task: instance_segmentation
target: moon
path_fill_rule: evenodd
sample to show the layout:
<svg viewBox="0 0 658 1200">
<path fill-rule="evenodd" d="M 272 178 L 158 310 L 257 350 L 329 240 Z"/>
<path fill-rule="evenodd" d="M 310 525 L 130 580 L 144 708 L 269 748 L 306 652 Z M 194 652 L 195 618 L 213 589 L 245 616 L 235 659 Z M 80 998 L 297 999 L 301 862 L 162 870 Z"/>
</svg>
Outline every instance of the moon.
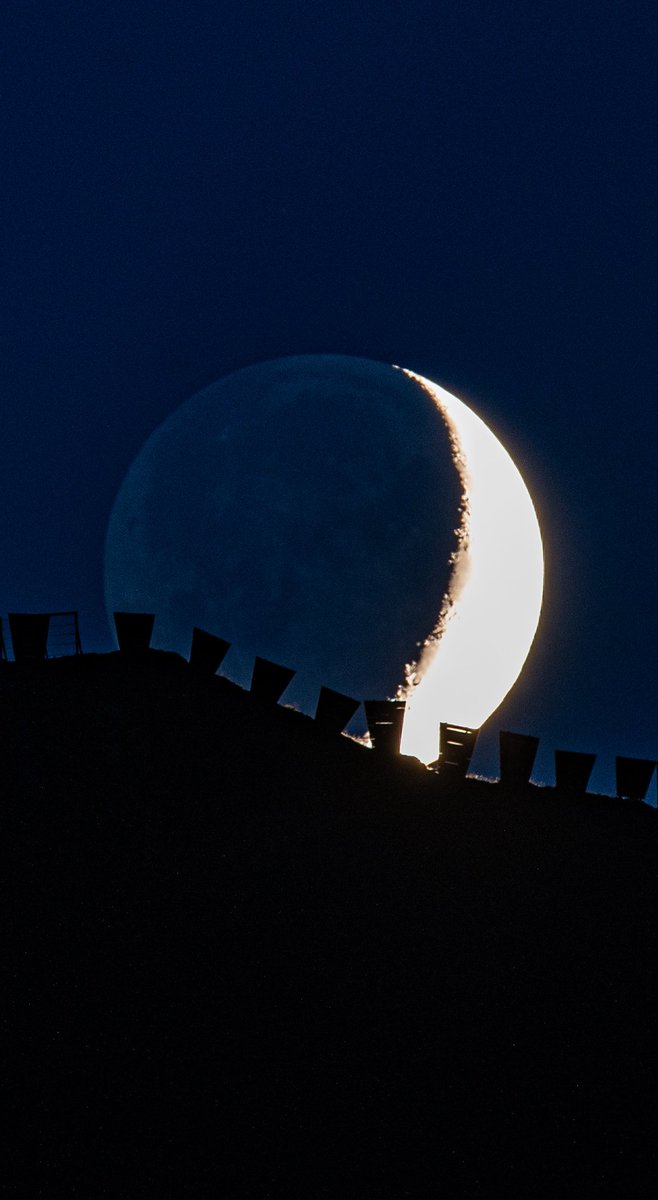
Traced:
<svg viewBox="0 0 658 1200">
<path fill-rule="evenodd" d="M 388 365 L 345 356 L 315 355 L 285 358 L 248 367 L 218 381 L 180 406 L 155 430 L 136 457 L 118 493 L 109 522 L 105 553 L 106 609 L 155 612 L 154 645 L 188 655 L 194 624 L 232 643 L 221 671 L 248 687 L 255 654 L 297 670 L 283 699 L 312 714 L 322 684 L 360 699 L 394 696 L 435 622 L 440 599 L 448 585 L 462 490 L 444 421 L 432 398 L 413 380 Z"/>
<path fill-rule="evenodd" d="M 276 360 L 240 370 L 192 397 L 158 427 L 138 454 L 118 492 L 108 526 L 105 555 L 105 594 L 108 614 L 117 609 L 156 612 L 155 644 L 187 654 L 194 624 L 218 634 L 233 643 L 223 671 L 246 686 L 255 653 L 297 669 L 285 699 L 312 713 L 321 683 L 359 698 L 404 695 L 408 702 L 401 750 L 428 762 L 436 758 L 441 719 L 478 728 L 502 700 L 520 672 L 537 628 L 543 584 L 541 537 L 532 502 L 518 470 L 496 437 L 468 406 L 440 386 L 410 371 L 347 356 L 316 355 Z"/>
<path fill-rule="evenodd" d="M 463 485 L 462 517 L 451 578 L 435 630 L 427 641 L 417 664 L 409 670 L 402 751 L 428 762 L 437 756 L 437 722 L 446 721 L 478 729 L 497 708 L 517 680 L 535 636 L 541 612 L 544 582 L 544 555 L 539 522 L 528 488 L 509 454 L 485 423 L 463 402 L 437 384 L 410 371 L 404 372 L 431 396 L 446 421 L 452 441 L 454 460 Z"/>
</svg>

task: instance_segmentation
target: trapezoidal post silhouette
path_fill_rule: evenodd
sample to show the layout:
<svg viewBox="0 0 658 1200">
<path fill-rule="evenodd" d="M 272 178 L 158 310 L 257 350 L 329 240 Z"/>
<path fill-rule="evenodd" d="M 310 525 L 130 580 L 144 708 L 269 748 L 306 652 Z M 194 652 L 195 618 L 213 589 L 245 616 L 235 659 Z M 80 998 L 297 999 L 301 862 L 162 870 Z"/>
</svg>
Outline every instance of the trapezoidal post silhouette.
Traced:
<svg viewBox="0 0 658 1200">
<path fill-rule="evenodd" d="M 143 657 L 148 653 L 154 625 L 155 615 L 151 613 L 135 612 L 113 612 L 118 647 L 121 654 L 128 658 Z"/>
<path fill-rule="evenodd" d="M 44 613 L 34 614 L 30 613 L 8 613 L 8 620 L 14 659 L 16 663 L 35 663 L 44 661 L 47 657 L 48 637 L 50 622 L 50 613 Z"/>
<path fill-rule="evenodd" d="M 589 782 L 596 758 L 596 754 L 571 751 L 555 750 L 555 767 L 556 789 L 570 795 L 584 795 L 587 791 Z"/>
<path fill-rule="evenodd" d="M 615 761 L 616 767 L 616 794 L 620 798 L 643 801 L 646 797 L 656 765 L 655 760 L 646 760 L 623 756 L 617 756 Z"/>
<path fill-rule="evenodd" d="M 524 787 L 529 784 L 539 744 L 539 737 L 506 731 L 499 731 L 500 783 L 514 787 Z"/>
<path fill-rule="evenodd" d="M 189 662 L 190 667 L 199 675 L 214 676 L 230 648 L 231 643 L 198 627 L 194 627 Z"/>
<path fill-rule="evenodd" d="M 318 725 L 330 732 L 341 733 L 360 707 L 360 701 L 354 699 L 330 688 L 321 686 L 315 714 L 315 720 Z"/>
<path fill-rule="evenodd" d="M 406 703 L 404 700 L 364 700 L 364 706 L 368 730 L 373 748 L 377 753 L 393 756 L 399 754 Z"/>
<path fill-rule="evenodd" d="M 439 756 L 438 763 L 440 774 L 454 781 L 463 780 L 469 767 L 479 730 L 463 726 L 459 726 L 446 722 L 441 722 L 439 728 Z"/>
<path fill-rule="evenodd" d="M 256 656 L 253 669 L 250 690 L 252 694 L 260 700 L 270 704 L 277 704 L 283 693 L 290 683 L 295 674 L 295 670 Z"/>
</svg>

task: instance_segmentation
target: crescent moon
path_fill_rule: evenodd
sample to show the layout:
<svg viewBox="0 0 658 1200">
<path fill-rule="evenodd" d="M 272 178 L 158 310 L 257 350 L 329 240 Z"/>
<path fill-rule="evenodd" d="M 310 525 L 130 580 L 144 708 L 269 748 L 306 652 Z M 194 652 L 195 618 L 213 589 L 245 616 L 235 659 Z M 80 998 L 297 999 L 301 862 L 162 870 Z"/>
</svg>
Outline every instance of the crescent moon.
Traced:
<svg viewBox="0 0 658 1200">
<path fill-rule="evenodd" d="M 422 648 L 418 662 L 407 667 L 407 682 L 401 693 L 407 701 L 401 751 L 429 763 L 438 757 L 438 724 L 442 721 L 479 729 L 507 695 L 520 673 L 534 639 L 541 611 L 544 581 L 544 556 L 539 521 L 526 484 L 507 451 L 486 424 L 463 402 L 437 384 L 409 370 L 399 367 L 431 396 L 448 428 L 454 459 L 462 484 L 461 526 L 457 531 L 458 547 L 453 557 L 450 581 L 435 630 Z"/>
</svg>

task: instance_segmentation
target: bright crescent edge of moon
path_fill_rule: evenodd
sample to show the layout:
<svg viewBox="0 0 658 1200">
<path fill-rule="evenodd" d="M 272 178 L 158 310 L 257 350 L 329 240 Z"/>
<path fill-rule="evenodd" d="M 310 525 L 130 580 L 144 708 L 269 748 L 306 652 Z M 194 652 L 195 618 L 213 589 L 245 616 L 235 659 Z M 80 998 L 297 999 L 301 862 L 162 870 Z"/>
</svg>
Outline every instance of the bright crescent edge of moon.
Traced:
<svg viewBox="0 0 658 1200">
<path fill-rule="evenodd" d="M 438 756 L 438 723 L 444 721 L 479 729 L 503 700 L 519 676 L 535 636 L 541 611 L 544 581 L 544 561 L 541 531 L 531 496 L 513 460 L 486 424 L 464 403 L 437 384 L 409 370 L 399 368 L 431 396 L 447 426 L 463 492 L 461 525 L 450 580 L 436 628 L 421 650 L 418 661 L 409 668 L 406 686 L 399 693 L 407 699 L 401 751 L 430 763 Z"/>
</svg>

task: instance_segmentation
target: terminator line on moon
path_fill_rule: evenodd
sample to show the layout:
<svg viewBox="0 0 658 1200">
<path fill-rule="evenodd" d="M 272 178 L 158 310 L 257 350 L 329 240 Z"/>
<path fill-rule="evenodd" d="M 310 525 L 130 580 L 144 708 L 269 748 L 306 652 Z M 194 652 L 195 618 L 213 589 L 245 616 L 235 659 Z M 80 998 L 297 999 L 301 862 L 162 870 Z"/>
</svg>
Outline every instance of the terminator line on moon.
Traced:
<svg viewBox="0 0 658 1200">
<path fill-rule="evenodd" d="M 297 672 L 285 698 L 312 712 L 321 683 L 360 697 L 404 695 L 408 700 L 401 750 L 428 762 L 436 758 L 441 719 L 478 728 L 498 706 L 520 673 L 538 625 L 543 585 L 543 557 L 539 525 L 528 490 L 509 455 L 483 421 L 455 396 L 411 371 L 346 356 L 316 355 L 275 360 L 243 369 L 215 383 L 183 404 L 152 434 L 130 468 L 113 507 L 106 540 L 105 587 L 107 609 L 156 612 L 155 644 L 187 654 L 194 624 L 232 642 L 223 670 L 236 681 L 247 685 L 255 653 L 286 664 Z"/>
</svg>

